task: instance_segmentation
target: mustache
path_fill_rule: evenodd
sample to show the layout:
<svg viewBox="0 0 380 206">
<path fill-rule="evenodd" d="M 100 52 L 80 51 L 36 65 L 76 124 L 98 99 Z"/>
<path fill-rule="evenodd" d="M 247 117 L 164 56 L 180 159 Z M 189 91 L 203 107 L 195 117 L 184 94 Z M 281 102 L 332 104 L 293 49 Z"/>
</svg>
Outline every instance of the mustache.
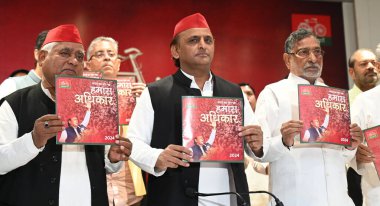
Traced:
<svg viewBox="0 0 380 206">
<path fill-rule="evenodd" d="M 317 63 L 307 63 L 306 65 L 305 63 L 304 69 L 312 68 L 316 68 L 321 69 L 321 65 L 320 65 Z"/>
<path fill-rule="evenodd" d="M 196 55 L 205 55 L 209 56 L 208 52 L 207 52 L 203 50 L 198 52 L 197 51 Z"/>
</svg>

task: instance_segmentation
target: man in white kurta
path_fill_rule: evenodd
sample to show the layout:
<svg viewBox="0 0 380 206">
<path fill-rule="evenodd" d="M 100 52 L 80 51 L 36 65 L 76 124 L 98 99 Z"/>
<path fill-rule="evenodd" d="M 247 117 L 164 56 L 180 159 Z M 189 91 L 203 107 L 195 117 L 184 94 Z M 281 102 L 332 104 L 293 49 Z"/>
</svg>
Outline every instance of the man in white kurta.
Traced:
<svg viewBox="0 0 380 206">
<path fill-rule="evenodd" d="M 300 132 L 304 123 L 299 121 L 298 106 L 298 84 L 310 84 L 327 86 L 315 80 L 321 75 L 323 60 L 323 52 L 320 47 L 320 44 L 315 35 L 302 29 L 292 33 L 288 38 L 285 44 L 285 52 L 283 56 L 284 61 L 290 72 L 288 78 L 266 86 L 259 96 L 256 109 L 256 115 L 263 130 L 264 134 L 264 156 L 261 160 L 270 162 L 270 189 L 285 205 L 298 206 L 348 206 L 353 204 L 347 193 L 347 188 L 345 164 L 354 156 L 357 143 L 353 144 L 352 151 L 341 146 L 325 144 L 311 144 L 299 145 Z M 360 128 L 354 126 L 353 131 L 355 135 L 355 140 L 360 134 Z"/>
<path fill-rule="evenodd" d="M 352 107 L 352 122 L 357 123 L 363 130 L 369 128 L 374 127 L 380 125 L 380 110 L 378 109 L 380 102 L 380 87 L 378 86 L 358 95 Z M 372 162 L 375 158 L 370 151 L 363 151 L 362 150 L 363 154 L 358 153 L 356 157 L 358 159 L 364 159 L 366 161 L 358 162 L 356 170 L 362 177 L 362 190 L 366 204 L 366 205 L 371 206 L 375 206 L 380 204 L 380 183 L 379 178 L 373 163 Z"/>
</svg>

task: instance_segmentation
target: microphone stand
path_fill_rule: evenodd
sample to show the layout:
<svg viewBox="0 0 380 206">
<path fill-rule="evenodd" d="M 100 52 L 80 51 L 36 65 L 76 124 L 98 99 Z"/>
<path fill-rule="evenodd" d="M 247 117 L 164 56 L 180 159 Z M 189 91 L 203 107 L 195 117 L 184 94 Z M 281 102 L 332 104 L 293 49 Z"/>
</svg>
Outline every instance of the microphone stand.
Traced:
<svg viewBox="0 0 380 206">
<path fill-rule="evenodd" d="M 191 188 L 187 188 L 185 194 L 191 197 L 202 196 L 211 196 L 228 195 L 235 194 L 239 199 L 242 203 L 241 205 L 244 206 L 248 205 L 247 204 L 243 197 L 239 193 L 235 192 L 230 192 L 214 193 L 200 193 L 195 190 L 196 189 Z"/>
<path fill-rule="evenodd" d="M 250 191 L 247 193 L 242 193 L 240 194 L 245 194 L 243 195 L 248 194 L 263 193 L 265 193 L 271 196 L 275 200 L 276 204 L 276 206 L 284 206 L 284 204 L 278 199 L 280 198 L 278 198 L 273 194 L 269 192 L 265 191 Z"/>
</svg>

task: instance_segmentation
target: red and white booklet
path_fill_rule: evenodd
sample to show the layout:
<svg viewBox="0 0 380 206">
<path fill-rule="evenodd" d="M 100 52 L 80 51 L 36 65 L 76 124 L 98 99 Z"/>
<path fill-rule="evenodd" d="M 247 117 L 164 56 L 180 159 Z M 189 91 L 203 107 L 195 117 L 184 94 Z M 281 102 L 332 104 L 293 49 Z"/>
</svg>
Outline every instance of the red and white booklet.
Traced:
<svg viewBox="0 0 380 206">
<path fill-rule="evenodd" d="M 380 125 L 378 126 L 377 126 L 363 130 L 363 133 L 367 143 L 367 145 L 373 153 L 373 154 L 376 158 L 374 161 L 374 163 L 377 173 L 380 179 Z"/>
<path fill-rule="evenodd" d="M 349 130 L 350 122 L 350 114 L 348 94 L 347 90 L 323 86 L 305 85 L 298 85 L 299 109 L 299 119 L 303 121 L 304 125 L 301 132 L 300 141 L 302 143 L 327 143 L 347 146 L 351 146 L 351 138 Z"/>
<path fill-rule="evenodd" d="M 100 71 L 83 71 L 83 75 L 81 76 L 88 78 L 102 79 L 103 75 L 104 74 Z"/>
<path fill-rule="evenodd" d="M 242 99 L 238 98 L 204 97 L 184 96 L 182 99 L 182 128 L 183 146 L 190 148 L 193 152 L 193 156 L 194 162 L 210 161 L 211 162 L 242 162 L 244 158 L 243 138 L 238 136 L 238 127 L 243 125 L 243 116 Z"/>
<path fill-rule="evenodd" d="M 90 79 L 91 78 L 76 77 L 58 76 L 56 79 L 56 112 L 62 119 L 65 123 L 65 130 L 57 134 L 56 140 L 58 144 L 114 144 L 116 135 L 119 135 L 118 124 L 117 84 L 116 80 Z"/>
<path fill-rule="evenodd" d="M 132 83 L 136 83 L 136 78 L 133 76 L 119 76 L 117 79 L 118 98 L 119 112 L 119 124 L 122 125 L 128 125 L 133 112 L 134 108 L 136 104 L 136 98 L 132 96 L 131 90 L 132 92 Z"/>
</svg>

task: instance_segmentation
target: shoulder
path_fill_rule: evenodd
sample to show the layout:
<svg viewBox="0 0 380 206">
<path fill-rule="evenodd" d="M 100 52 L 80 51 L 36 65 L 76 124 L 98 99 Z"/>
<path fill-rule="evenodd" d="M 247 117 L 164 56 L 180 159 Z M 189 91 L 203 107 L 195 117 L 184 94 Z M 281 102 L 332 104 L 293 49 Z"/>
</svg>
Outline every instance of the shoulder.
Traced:
<svg viewBox="0 0 380 206">
<path fill-rule="evenodd" d="M 164 78 L 157 81 L 153 82 L 149 84 L 148 84 L 147 88 L 148 86 L 149 91 L 162 89 L 169 88 L 173 85 L 173 76 L 168 76 Z"/>
</svg>

